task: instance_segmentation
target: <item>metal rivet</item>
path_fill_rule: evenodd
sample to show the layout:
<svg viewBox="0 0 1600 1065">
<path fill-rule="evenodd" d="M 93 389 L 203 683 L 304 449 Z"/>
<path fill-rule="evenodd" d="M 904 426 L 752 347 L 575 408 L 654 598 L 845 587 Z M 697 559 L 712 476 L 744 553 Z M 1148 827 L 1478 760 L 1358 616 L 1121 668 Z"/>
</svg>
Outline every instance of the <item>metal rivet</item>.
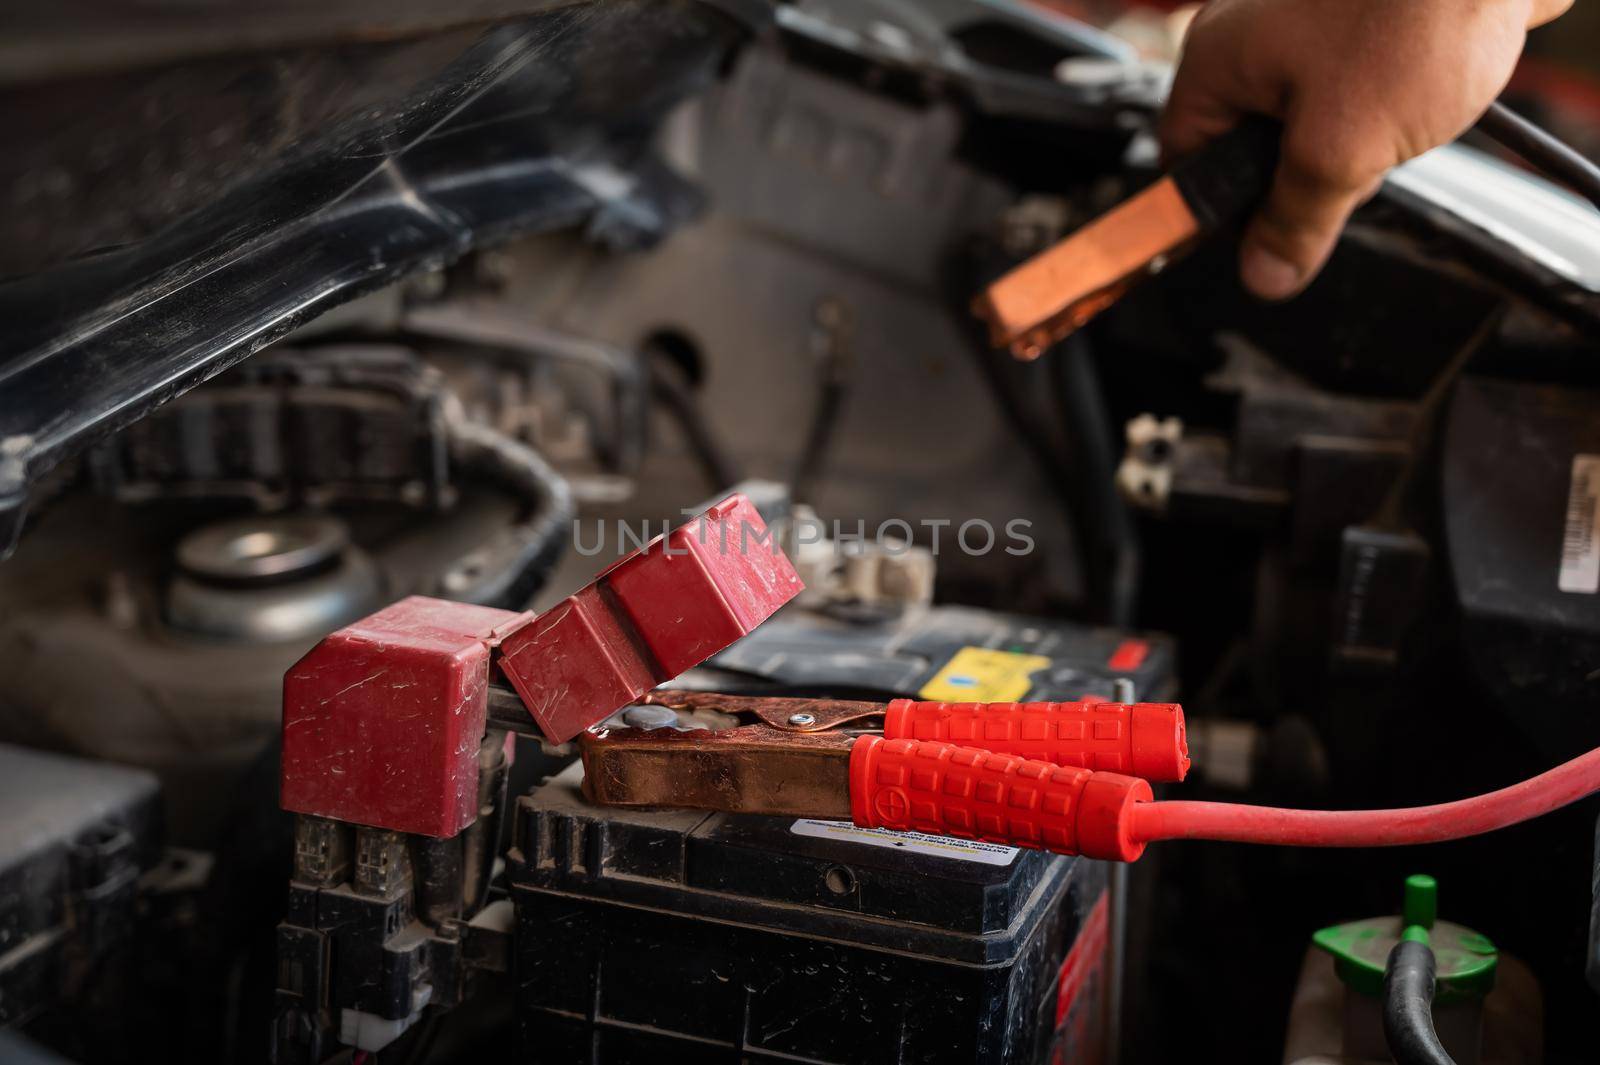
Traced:
<svg viewBox="0 0 1600 1065">
<path fill-rule="evenodd" d="M 788 719 L 788 724 L 799 727 L 807 727 L 815 724 L 816 720 L 815 716 L 809 713 L 802 712 L 791 715 Z"/>
<path fill-rule="evenodd" d="M 671 708 L 651 705 L 634 705 L 625 709 L 622 716 L 624 724 L 630 727 L 643 730 L 676 727 L 678 723 L 678 716 Z"/>
</svg>

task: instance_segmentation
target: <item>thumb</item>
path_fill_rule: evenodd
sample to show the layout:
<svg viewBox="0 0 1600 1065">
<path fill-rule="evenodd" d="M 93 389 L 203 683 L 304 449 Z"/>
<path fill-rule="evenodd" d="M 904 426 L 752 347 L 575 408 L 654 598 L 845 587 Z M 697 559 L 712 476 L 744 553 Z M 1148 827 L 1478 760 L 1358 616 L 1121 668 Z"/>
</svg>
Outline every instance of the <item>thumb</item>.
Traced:
<svg viewBox="0 0 1600 1065">
<path fill-rule="evenodd" d="M 1371 179 L 1310 166 L 1287 151 L 1279 164 L 1267 199 L 1247 227 L 1240 253 L 1241 278 L 1246 288 L 1263 300 L 1283 300 L 1298 294 L 1315 276 L 1330 255 L 1342 229 L 1354 209 L 1369 195 L 1373 185 Z"/>
</svg>

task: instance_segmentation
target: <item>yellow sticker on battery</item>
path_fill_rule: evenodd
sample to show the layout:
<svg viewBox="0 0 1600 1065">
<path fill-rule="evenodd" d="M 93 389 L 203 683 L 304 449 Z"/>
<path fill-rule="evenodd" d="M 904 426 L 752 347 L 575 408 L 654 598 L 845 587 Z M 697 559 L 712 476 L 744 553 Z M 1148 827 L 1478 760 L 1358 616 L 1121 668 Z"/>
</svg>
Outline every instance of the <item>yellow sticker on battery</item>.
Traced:
<svg viewBox="0 0 1600 1065">
<path fill-rule="evenodd" d="M 1022 699 L 1031 687 L 1031 675 L 1051 664 L 1051 659 L 1037 655 L 969 646 L 958 651 L 918 693 L 921 699 L 938 702 L 1012 702 Z"/>
</svg>

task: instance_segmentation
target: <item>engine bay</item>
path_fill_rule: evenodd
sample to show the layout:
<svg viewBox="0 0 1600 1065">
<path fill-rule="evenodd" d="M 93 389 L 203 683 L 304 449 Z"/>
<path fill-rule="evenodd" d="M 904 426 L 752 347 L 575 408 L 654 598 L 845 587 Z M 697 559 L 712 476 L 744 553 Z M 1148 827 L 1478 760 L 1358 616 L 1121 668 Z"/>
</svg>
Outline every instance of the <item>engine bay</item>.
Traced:
<svg viewBox="0 0 1600 1065">
<path fill-rule="evenodd" d="M 11 43 L 0 296 L 0 786 L 12 831 L 0 853 L 0 1058 L 44 1062 L 865 1061 L 1100 1062 L 1384 1060 L 1384 956 L 1414 927 L 1434 933 L 1433 1021 L 1458 1062 L 1592 1061 L 1600 960 L 1595 781 L 1537 820 L 1421 846 L 1278 846 L 1172 827 L 1132 842 L 1133 805 L 1400 811 L 1508 789 L 1600 746 L 1600 213 L 1481 142 L 1450 144 L 1401 167 L 1356 215 L 1324 273 L 1299 299 L 1268 306 L 1239 289 L 1228 236 L 1198 244 L 1031 362 L 994 346 L 974 295 L 1161 177 L 1151 134 L 1167 71 L 1101 28 L 1011 0 L 487 2 L 460 7 L 267 4 L 259 13 L 99 11 L 96 33 L 44 16 Z M 1055 727 L 1057 776 L 1010 782 L 983 808 L 984 764 L 946 760 L 925 785 L 915 743 L 973 742 L 1020 761 Z M 1003 736 L 991 716 L 958 725 L 916 707 L 1055 706 Z"/>
</svg>

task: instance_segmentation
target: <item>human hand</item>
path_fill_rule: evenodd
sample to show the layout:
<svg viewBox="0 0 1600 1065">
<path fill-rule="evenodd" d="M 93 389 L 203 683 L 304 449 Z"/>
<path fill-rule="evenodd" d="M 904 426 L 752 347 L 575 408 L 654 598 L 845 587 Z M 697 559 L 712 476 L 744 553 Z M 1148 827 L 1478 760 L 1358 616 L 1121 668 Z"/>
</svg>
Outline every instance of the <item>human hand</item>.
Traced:
<svg viewBox="0 0 1600 1065">
<path fill-rule="evenodd" d="M 1285 123 L 1280 160 L 1269 197 L 1246 227 L 1239 265 L 1244 286 L 1263 299 L 1281 300 L 1299 293 L 1321 269 L 1351 212 L 1376 191 L 1388 169 L 1460 135 L 1474 123 L 1505 86 L 1520 55 L 1528 29 L 1559 16 L 1572 0 L 1211 0 L 1190 26 L 1159 132 L 1167 158 L 1183 156 L 1234 126 L 1247 112 L 1275 116 Z"/>
</svg>

